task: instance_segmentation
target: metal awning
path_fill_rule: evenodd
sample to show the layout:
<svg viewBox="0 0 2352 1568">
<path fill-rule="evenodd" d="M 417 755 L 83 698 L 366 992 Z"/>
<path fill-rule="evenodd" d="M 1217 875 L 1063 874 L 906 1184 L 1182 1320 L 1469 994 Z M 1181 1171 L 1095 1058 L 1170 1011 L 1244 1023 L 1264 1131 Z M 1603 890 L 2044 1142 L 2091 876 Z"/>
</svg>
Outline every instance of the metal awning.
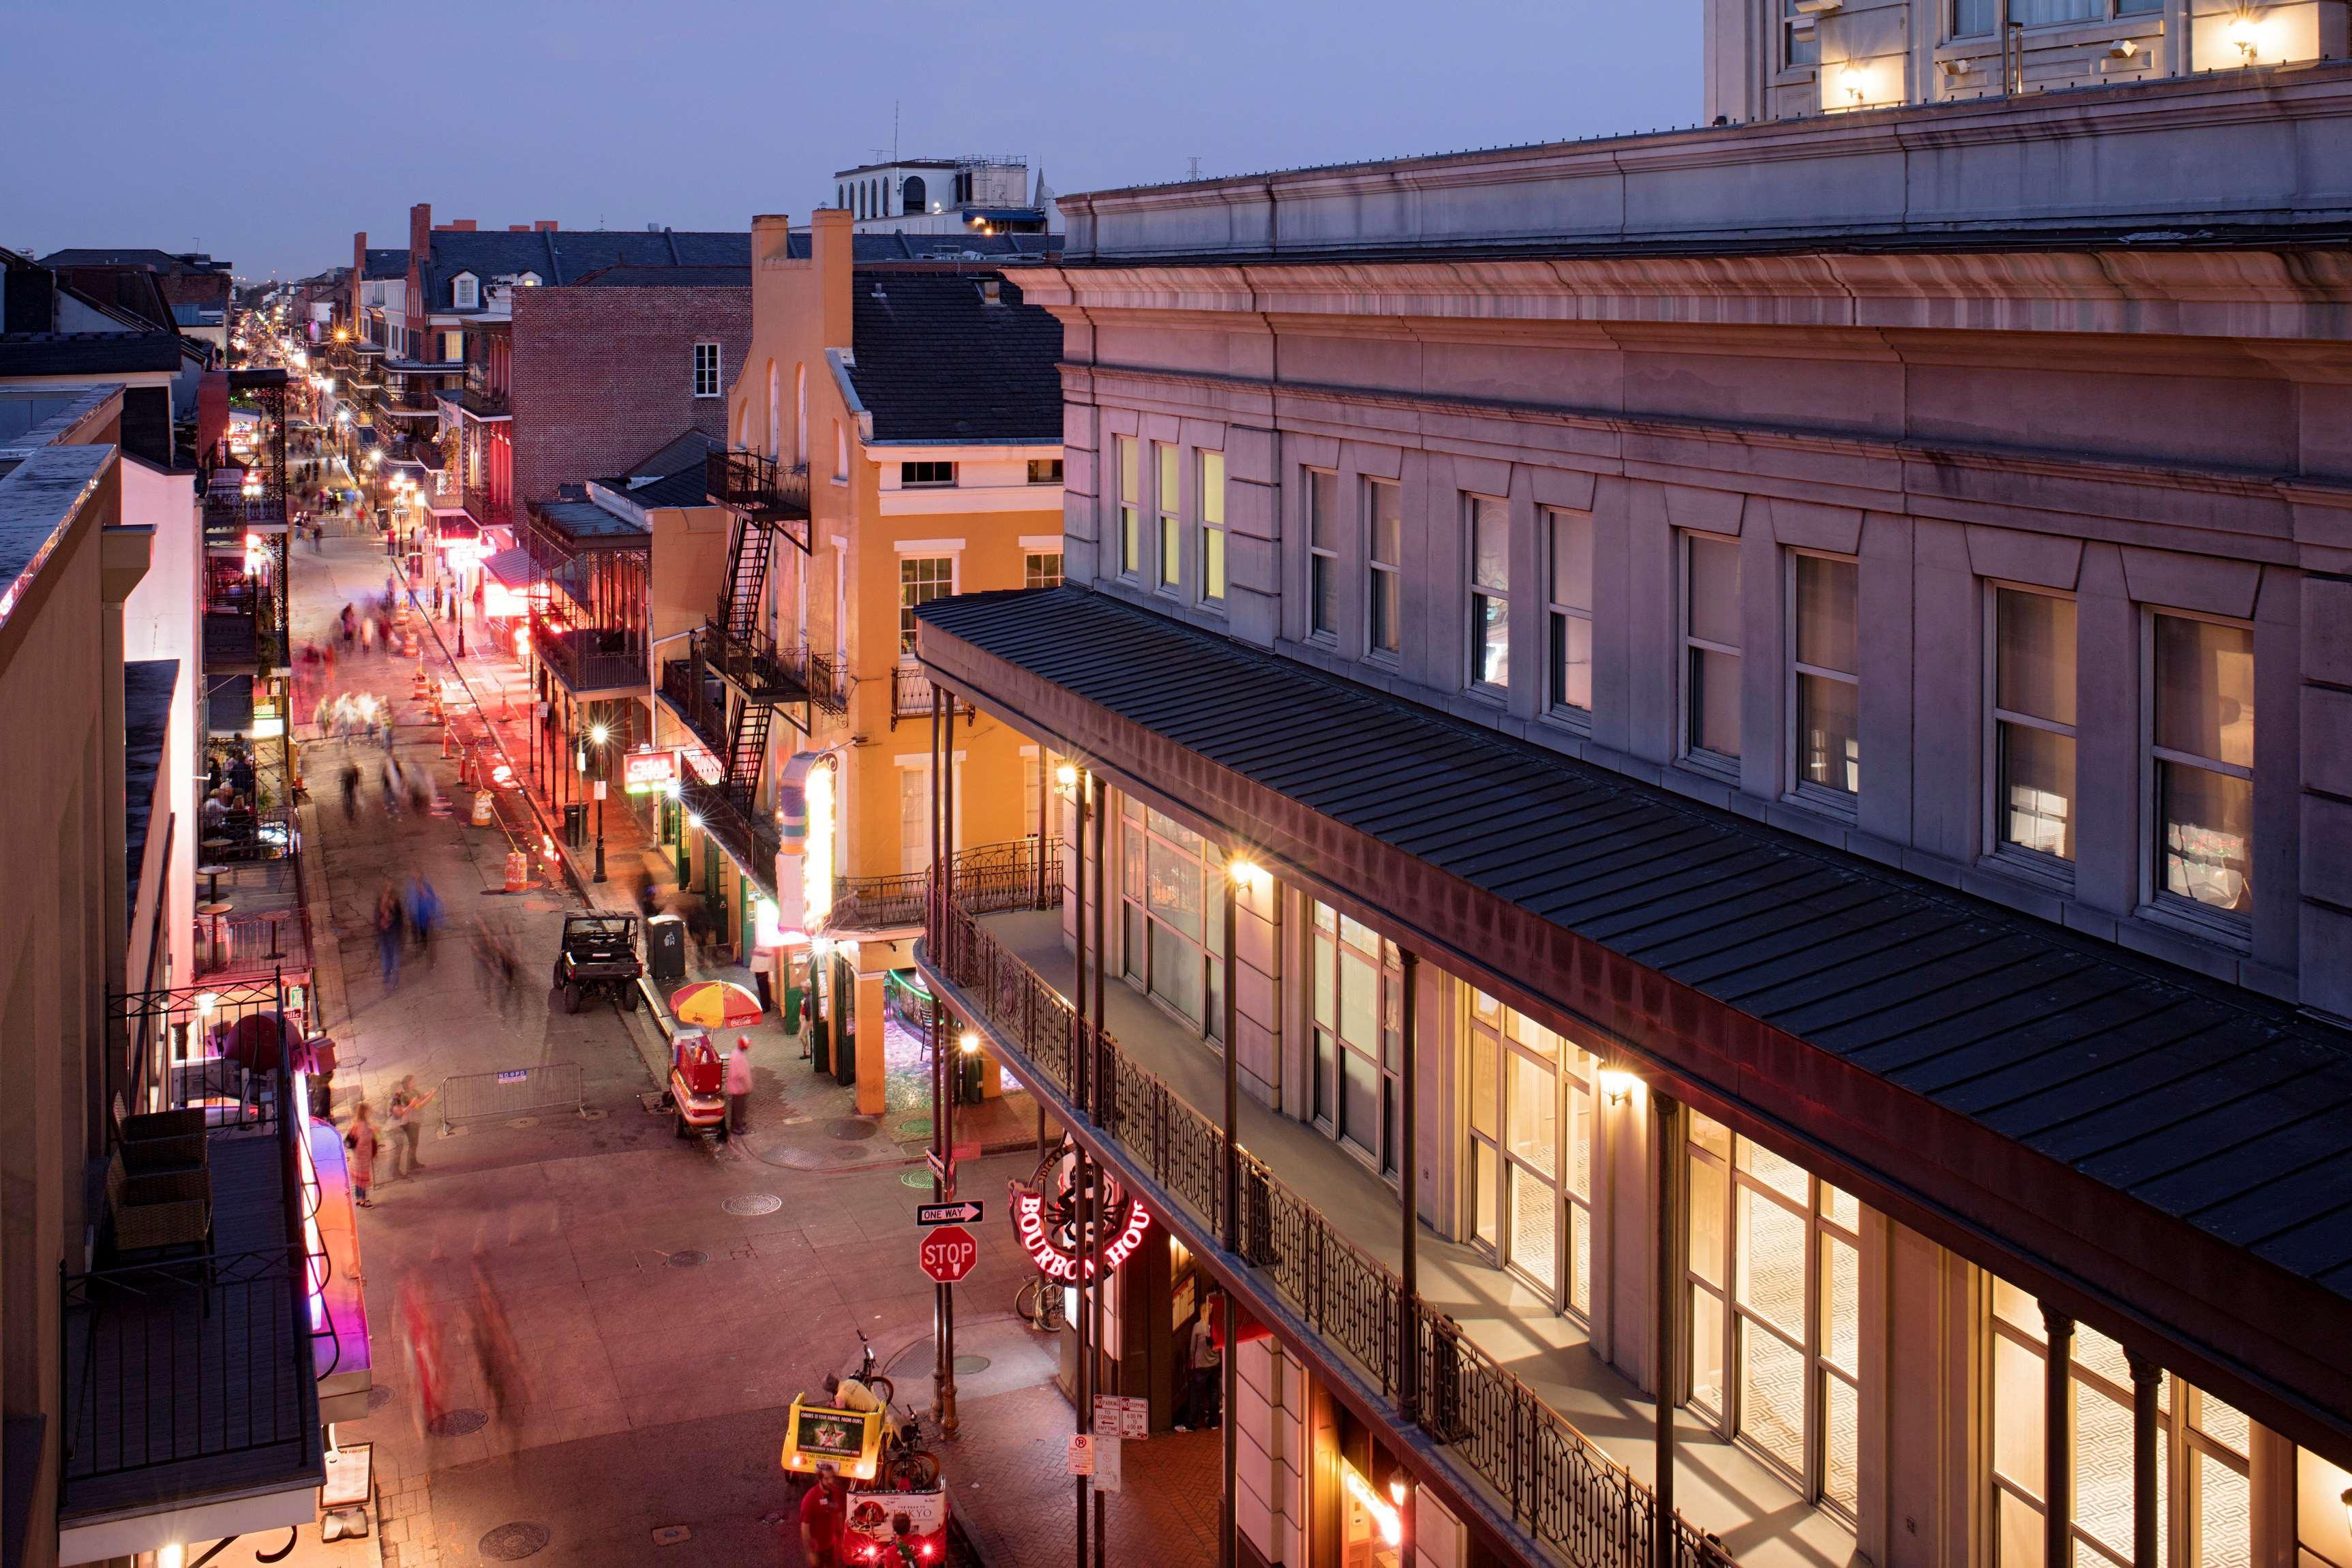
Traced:
<svg viewBox="0 0 2352 1568">
<path fill-rule="evenodd" d="M 520 591 L 529 588 L 531 583 L 531 562 L 528 551 L 520 547 L 511 547 L 499 552 L 484 559 L 482 565 L 488 575 L 510 590 Z"/>
<path fill-rule="evenodd" d="M 2352 1038 L 2292 1011 L 1955 891 L 1076 587 L 948 598 L 919 608 L 919 657 L 945 686 L 1225 841 L 1245 844 L 1280 872 L 1538 1018 L 1650 1073 L 1704 1110 L 1783 1148 L 1885 1213 L 2119 1336 L 2341 1463 L 2352 1455 Z"/>
</svg>

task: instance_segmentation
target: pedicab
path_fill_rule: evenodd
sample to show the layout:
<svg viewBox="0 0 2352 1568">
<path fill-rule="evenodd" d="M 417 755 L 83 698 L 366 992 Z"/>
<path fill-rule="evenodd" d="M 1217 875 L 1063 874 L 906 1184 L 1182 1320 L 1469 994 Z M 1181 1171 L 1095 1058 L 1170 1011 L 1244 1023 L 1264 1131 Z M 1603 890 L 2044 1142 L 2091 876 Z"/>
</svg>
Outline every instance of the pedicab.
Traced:
<svg viewBox="0 0 2352 1568">
<path fill-rule="evenodd" d="M 673 1063 L 669 1079 L 670 1094 L 676 1115 L 676 1134 L 680 1140 L 724 1127 L 728 1108 L 724 1089 L 724 1066 L 706 1032 L 682 1030 L 673 1040 Z"/>
<path fill-rule="evenodd" d="M 935 1460 L 920 1448 L 917 1425 L 912 1419 L 894 1431 L 894 1414 L 853 1380 L 820 1401 L 803 1394 L 791 1405 L 781 1463 L 787 1474 L 812 1477 L 822 1463 L 834 1466 L 848 1488 L 841 1557 L 845 1565 L 893 1568 L 899 1564 L 945 1563 L 948 1551 L 949 1497 Z"/>
</svg>

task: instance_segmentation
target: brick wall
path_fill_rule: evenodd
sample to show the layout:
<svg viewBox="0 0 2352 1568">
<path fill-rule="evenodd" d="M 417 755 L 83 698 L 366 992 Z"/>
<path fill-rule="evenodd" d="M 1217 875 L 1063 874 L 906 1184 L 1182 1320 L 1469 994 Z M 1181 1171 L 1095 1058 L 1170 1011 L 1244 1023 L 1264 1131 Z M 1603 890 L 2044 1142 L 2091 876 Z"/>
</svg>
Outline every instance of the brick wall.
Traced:
<svg viewBox="0 0 2352 1568">
<path fill-rule="evenodd" d="M 751 293 L 748 281 L 743 287 L 544 288 L 516 290 L 513 308 L 511 383 L 514 485 L 517 500 L 545 499 L 561 484 L 612 476 L 692 427 L 724 438 L 727 398 L 692 396 L 692 344 L 715 340 L 722 344 L 722 389 L 733 381 L 751 340 Z"/>
</svg>

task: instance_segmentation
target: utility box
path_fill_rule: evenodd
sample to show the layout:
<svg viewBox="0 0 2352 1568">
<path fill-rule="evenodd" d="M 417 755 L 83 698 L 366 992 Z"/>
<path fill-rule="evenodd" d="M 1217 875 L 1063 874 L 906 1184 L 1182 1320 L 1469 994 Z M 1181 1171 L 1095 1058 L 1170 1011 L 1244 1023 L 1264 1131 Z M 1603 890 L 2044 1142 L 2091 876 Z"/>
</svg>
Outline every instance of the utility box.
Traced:
<svg viewBox="0 0 2352 1568">
<path fill-rule="evenodd" d="M 684 921 L 677 915 L 665 914 L 653 917 L 646 922 L 647 967 L 650 976 L 656 985 L 666 987 L 682 984 L 686 971 L 687 931 Z"/>
</svg>

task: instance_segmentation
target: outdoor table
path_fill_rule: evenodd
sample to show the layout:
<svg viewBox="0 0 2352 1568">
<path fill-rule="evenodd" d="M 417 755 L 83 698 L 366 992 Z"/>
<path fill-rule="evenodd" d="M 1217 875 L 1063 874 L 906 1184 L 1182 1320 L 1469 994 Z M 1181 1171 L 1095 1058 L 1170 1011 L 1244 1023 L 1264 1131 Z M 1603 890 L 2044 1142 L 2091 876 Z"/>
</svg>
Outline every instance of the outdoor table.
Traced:
<svg viewBox="0 0 2352 1568">
<path fill-rule="evenodd" d="M 224 918 L 234 908 L 229 902 L 216 900 L 196 905 L 196 912 L 207 920 L 210 930 L 209 946 L 210 967 L 217 969 L 223 966 L 225 960 L 222 954 Z"/>
<path fill-rule="evenodd" d="M 270 936 L 270 948 L 267 956 L 273 961 L 284 957 L 279 949 L 279 928 L 281 922 L 290 911 L 284 910 L 274 910 L 264 912 L 261 918 L 267 922 Z"/>
<path fill-rule="evenodd" d="M 216 863 L 200 865 L 195 868 L 196 874 L 208 879 L 207 898 L 214 901 L 220 901 L 218 880 L 220 876 L 232 870 L 231 866 Z"/>
</svg>

